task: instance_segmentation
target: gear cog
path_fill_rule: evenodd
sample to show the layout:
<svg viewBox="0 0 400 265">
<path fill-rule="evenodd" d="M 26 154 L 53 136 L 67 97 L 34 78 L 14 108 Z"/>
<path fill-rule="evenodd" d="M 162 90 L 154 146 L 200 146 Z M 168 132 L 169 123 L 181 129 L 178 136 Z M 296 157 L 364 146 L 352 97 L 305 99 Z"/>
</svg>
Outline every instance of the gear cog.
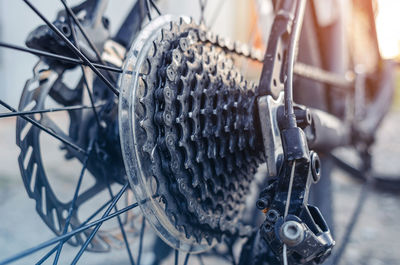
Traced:
<svg viewBox="0 0 400 265">
<path fill-rule="evenodd" d="M 128 56 L 121 79 L 120 122 L 120 133 L 125 165 L 138 201 L 146 201 L 142 205 L 143 210 L 160 234 L 171 246 L 186 251 L 200 251 L 212 245 L 214 239 L 221 240 L 222 236 L 243 235 L 248 233 L 249 228 L 242 225 L 239 221 L 240 212 L 243 207 L 246 195 L 258 165 L 264 161 L 263 149 L 256 108 L 257 87 L 254 83 L 246 81 L 235 65 L 235 57 L 245 54 L 251 58 L 250 53 L 237 44 L 233 45 L 229 42 L 204 30 L 190 21 L 163 16 L 151 22 L 137 38 Z M 153 216 L 159 212 L 163 212 L 163 218 Z M 152 191 L 144 196 L 145 191 Z"/>
</svg>

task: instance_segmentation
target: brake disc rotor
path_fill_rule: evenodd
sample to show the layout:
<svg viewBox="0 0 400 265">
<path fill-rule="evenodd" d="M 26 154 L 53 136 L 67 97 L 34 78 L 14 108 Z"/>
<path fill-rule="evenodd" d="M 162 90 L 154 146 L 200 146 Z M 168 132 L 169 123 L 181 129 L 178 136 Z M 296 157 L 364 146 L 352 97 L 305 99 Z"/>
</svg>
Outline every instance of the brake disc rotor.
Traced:
<svg viewBox="0 0 400 265">
<path fill-rule="evenodd" d="M 56 154 L 45 154 L 54 147 L 48 138 L 41 138 L 42 130 L 18 116 L 16 127 L 16 142 L 20 149 L 18 161 L 23 182 L 29 197 L 35 201 L 37 213 L 50 229 L 57 235 L 62 235 L 68 218 L 72 197 L 71 193 L 76 188 L 70 183 L 75 183 L 79 173 L 65 177 L 69 184 L 63 184 L 61 175 L 49 166 L 51 162 L 46 161 L 52 156 L 52 163 L 61 161 L 53 157 L 61 158 Z M 79 85 L 74 89 L 69 89 L 62 81 L 63 71 L 51 67 L 41 59 L 33 69 L 34 76 L 26 82 L 19 104 L 19 110 L 32 111 L 46 109 L 46 102 L 57 98 L 62 107 L 76 106 L 83 102 L 82 89 Z M 106 186 L 101 177 L 95 177 L 94 170 L 84 175 L 83 185 L 75 203 L 75 211 L 73 211 L 69 221 L 69 231 L 77 229 L 84 223 L 82 218 L 90 215 L 93 205 L 100 207 L 104 202 L 105 197 L 96 196 L 104 192 Z M 58 116 L 51 116 L 49 112 L 33 115 L 26 115 L 30 118 L 58 135 L 77 145 L 76 135 L 78 131 L 77 126 L 85 127 L 89 131 L 89 118 L 85 121 L 82 117 L 91 117 L 91 109 L 67 111 L 66 115 Z M 109 225 L 108 227 L 100 229 L 87 248 L 88 251 L 101 252 L 106 252 L 114 248 L 120 248 L 124 243 L 118 226 Z M 136 218 L 141 216 L 139 212 L 132 212 L 128 214 L 121 215 L 126 232 L 132 240 L 139 235 L 140 228 Z M 64 161 L 73 159 L 75 163 L 83 161 L 83 155 L 64 145 L 55 144 L 62 150 L 57 150 Z M 72 237 L 67 242 L 74 246 L 82 245 L 93 230 L 89 229 Z M 134 203 L 132 193 L 128 192 L 124 195 L 125 203 L 121 198 L 121 206 Z M 58 164 L 58 170 L 62 170 L 63 166 L 72 164 Z M 87 172 L 92 167 L 89 160 L 87 167 Z M 67 131 L 64 127 L 70 128 Z"/>
<path fill-rule="evenodd" d="M 245 81 L 234 62 L 236 55 L 256 59 L 254 54 L 238 45 L 234 45 L 204 30 L 187 19 L 165 15 L 151 21 L 139 34 L 125 59 L 124 70 L 120 78 L 119 120 L 121 145 L 126 171 L 133 190 L 144 214 L 158 233 L 171 247 L 188 252 L 200 252 L 208 249 L 223 236 L 244 235 L 248 233 L 250 228 L 242 225 L 238 220 L 256 168 L 263 160 L 262 144 L 255 112 L 255 101 L 258 91 L 254 83 Z"/>
</svg>

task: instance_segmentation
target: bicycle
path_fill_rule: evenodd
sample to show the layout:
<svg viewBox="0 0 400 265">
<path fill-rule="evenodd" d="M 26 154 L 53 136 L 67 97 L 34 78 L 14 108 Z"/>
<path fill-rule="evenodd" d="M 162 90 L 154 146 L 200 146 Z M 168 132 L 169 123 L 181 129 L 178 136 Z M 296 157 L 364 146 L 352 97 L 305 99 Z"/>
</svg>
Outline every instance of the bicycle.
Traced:
<svg viewBox="0 0 400 265">
<path fill-rule="evenodd" d="M 18 160 L 23 181 L 28 194 L 35 202 L 38 215 L 57 236 L 39 245 L 0 261 L 0 264 L 9 264 L 41 249 L 52 246 L 51 250 L 34 262 L 40 264 L 53 258 L 53 264 L 59 262 L 65 243 L 80 248 L 71 263 L 75 265 L 86 251 L 105 252 L 115 247 L 125 246 L 130 264 L 141 263 L 147 221 L 161 238 L 150 244 L 156 256 L 151 262 L 162 262 L 171 250 L 164 242 L 175 249 L 175 265 L 179 258 L 179 251 L 187 252 L 184 264 L 189 262 L 190 253 L 208 252 L 236 265 L 234 247 L 242 248 L 238 264 L 288 264 L 323 263 L 329 256 L 335 243 L 329 229 L 333 219 L 330 201 L 329 169 L 321 173 L 321 168 L 327 160 L 332 160 L 360 176 L 368 175 L 366 188 L 375 183 L 387 183 L 388 179 L 373 178 L 370 174 L 370 148 L 376 130 L 387 111 L 393 90 L 393 64 L 380 59 L 376 38 L 373 1 L 353 1 L 357 11 L 368 18 L 368 32 L 364 36 L 374 48 L 369 62 L 360 62 L 358 58 L 351 58 L 357 71 L 349 71 L 344 61 L 350 57 L 339 43 L 344 40 L 360 48 L 341 31 L 344 15 L 339 13 L 329 29 L 323 32 L 318 15 L 323 7 L 305 0 L 272 1 L 275 13 L 265 52 L 218 36 L 207 30 L 204 17 L 205 3 L 200 1 L 200 20 L 198 25 L 190 18 L 163 14 L 154 0 L 136 1 L 115 37 L 109 35 L 109 20 L 103 15 L 107 1 L 88 0 L 72 8 L 63 0 L 63 8 L 52 23 L 28 0 L 23 1 L 43 20 L 44 24 L 33 31 L 26 40 L 27 48 L 0 42 L 0 46 L 32 53 L 40 57 L 32 78 L 27 81 L 17 110 L 1 100 L 0 104 L 9 110 L 0 117 L 17 116 L 16 140 L 21 152 Z M 61 142 L 64 159 L 79 162 L 82 166 L 75 188 L 67 201 L 60 200 L 46 172 L 41 152 L 41 131 Z M 329 152 L 339 146 L 354 146 L 365 160 L 362 170 L 354 169 Z M 268 168 L 258 187 L 259 197 L 244 209 L 248 214 L 260 213 L 261 218 L 245 222 L 242 209 L 249 194 L 258 165 L 265 163 Z M 67 111 L 69 125 L 57 124 L 47 113 Z M 312 196 L 315 204 L 323 206 L 321 211 L 307 203 L 311 184 L 324 180 Z M 74 87 L 69 87 L 64 77 L 77 69 L 81 72 Z M 100 208 L 93 212 L 94 207 L 80 210 L 93 199 L 104 200 Z M 116 217 L 116 227 L 100 230 L 103 223 Z M 139 243 L 136 261 L 130 244 L 136 236 Z M 253 75 L 248 81 L 241 67 L 247 63 Z M 344 249 L 344 243 L 332 261 L 337 263 Z M 46 108 L 49 98 L 61 107 Z M 85 170 L 92 175 L 92 182 L 86 182 Z M 323 155 L 322 163 L 317 153 L 310 148 Z"/>
</svg>

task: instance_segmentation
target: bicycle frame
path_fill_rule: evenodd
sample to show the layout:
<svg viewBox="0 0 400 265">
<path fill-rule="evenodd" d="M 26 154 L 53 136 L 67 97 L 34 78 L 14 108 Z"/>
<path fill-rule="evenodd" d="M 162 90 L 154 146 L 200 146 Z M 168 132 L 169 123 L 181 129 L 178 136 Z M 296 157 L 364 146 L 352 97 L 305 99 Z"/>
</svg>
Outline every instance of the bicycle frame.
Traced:
<svg viewBox="0 0 400 265">
<path fill-rule="evenodd" d="M 354 99 L 353 106 L 355 115 L 360 112 L 361 107 L 365 117 L 353 117 L 342 119 L 330 113 L 323 111 L 314 109 L 310 109 L 313 121 L 312 130 L 308 132 L 309 146 L 314 149 L 322 151 L 330 151 L 337 147 L 350 145 L 361 141 L 370 142 L 373 140 L 374 134 L 389 109 L 392 96 L 394 92 L 393 80 L 395 67 L 395 63 L 389 61 L 385 61 L 379 57 L 380 61 L 381 70 L 379 74 L 379 83 L 375 84 L 377 91 L 375 98 L 366 106 L 363 104 L 367 101 L 361 96 L 365 96 L 365 80 L 366 76 L 361 72 L 354 72 L 355 78 L 350 80 L 333 72 L 323 71 L 316 72 L 312 67 L 306 71 L 297 70 L 294 74 L 321 82 L 332 85 L 326 89 L 333 90 L 332 86 L 338 87 L 343 92 L 352 95 Z M 280 59 L 284 54 L 288 52 L 288 35 L 287 26 L 293 14 L 296 1 L 290 0 L 283 0 L 276 3 L 277 14 L 269 39 L 264 61 L 263 70 L 260 80 L 260 87 L 262 95 L 270 95 L 276 100 L 280 92 L 284 90 L 285 82 L 283 73 L 287 68 L 284 61 Z M 372 1 L 366 1 L 366 7 L 368 17 L 370 21 L 373 36 L 375 41 L 374 45 L 378 51 L 377 39 L 375 27 L 375 23 L 372 11 Z M 304 66 L 300 63 L 298 69 L 304 69 Z M 308 75 L 310 72 L 314 72 L 313 76 Z M 337 46 L 334 42 L 333 48 Z M 346 70 L 342 72 L 350 72 Z M 337 80 L 335 84 L 333 80 Z"/>
<path fill-rule="evenodd" d="M 393 77 L 394 63 L 380 61 L 381 68 L 376 96 L 368 107 L 364 106 L 365 102 L 366 88 L 365 84 L 366 76 L 362 71 L 355 71 L 355 79 L 351 82 L 343 82 L 348 88 L 343 92 L 350 95 L 353 109 L 350 117 L 340 118 L 327 112 L 293 104 L 293 81 L 294 55 L 298 40 L 298 30 L 301 26 L 305 10 L 305 1 L 283 0 L 276 3 L 276 13 L 264 59 L 263 68 L 259 85 L 261 95 L 258 100 L 258 108 L 267 160 L 268 176 L 277 178 L 263 190 L 258 201 L 258 208 L 266 212 L 266 220 L 260 228 L 260 234 L 283 264 L 288 264 L 287 246 L 290 247 L 290 260 L 296 264 L 302 264 L 311 260 L 322 263 L 330 253 L 334 244 L 320 211 L 311 209 L 307 202 L 311 178 L 316 182 L 319 178 L 319 160 L 309 148 L 328 153 L 338 147 L 350 145 L 360 147 L 362 152 L 366 152 L 374 139 L 374 134 L 388 110 L 393 93 Z M 295 242 L 285 234 L 285 226 L 291 226 L 299 236 Z M 332 73 L 322 70 L 320 74 L 330 79 Z M 373 17 L 369 12 L 370 24 L 375 28 Z M 325 78 L 314 78 L 319 81 Z M 377 33 L 373 30 L 375 39 Z M 308 240 L 314 244 L 307 244 Z M 372 11 L 372 7 L 366 10 Z"/>
</svg>

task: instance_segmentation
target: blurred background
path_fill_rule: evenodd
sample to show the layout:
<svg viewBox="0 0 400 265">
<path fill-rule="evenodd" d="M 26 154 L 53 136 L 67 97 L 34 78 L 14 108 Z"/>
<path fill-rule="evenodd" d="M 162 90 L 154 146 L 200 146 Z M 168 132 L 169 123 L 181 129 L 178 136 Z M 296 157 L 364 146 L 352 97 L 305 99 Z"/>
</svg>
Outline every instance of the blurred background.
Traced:
<svg viewBox="0 0 400 265">
<path fill-rule="evenodd" d="M 19 152 L 15 144 L 15 118 L 0 119 L 0 260 L 50 238 L 54 235 L 36 214 L 34 202 L 29 199 L 23 186 L 17 161 Z M 367 265 L 400 264 L 400 222 L 400 191 L 393 193 L 372 190 L 341 264 L 363 264 Z M 258 14 L 263 27 L 269 28 L 272 8 L 268 1 L 228 0 L 208 0 L 205 16 L 214 32 L 235 40 L 246 41 L 251 38 L 253 43 L 265 41 L 265 36 L 249 36 L 249 27 L 252 27 L 254 14 Z M 400 176 L 400 138 L 398 134 L 400 130 L 400 71 L 397 71 L 397 87 L 391 111 L 378 132 L 377 142 L 374 147 L 374 171 L 381 173 L 388 173 Z M 0 48 L 0 99 L 14 107 L 18 106 L 19 99 L 26 80 L 32 76 L 32 69 L 38 60 L 36 56 Z M 24 42 L 29 32 L 43 23 L 22 1 L 0 0 L 0 41 L 24 46 Z M 400 0 L 377 0 L 377 16 L 376 23 L 382 57 L 400 59 Z M 334 206 L 336 210 L 335 223 L 335 232 L 339 245 L 350 213 L 355 206 L 357 194 L 360 190 L 360 184 L 343 172 L 337 169 L 334 174 Z M 72 189 L 72 184 L 68 182 L 70 175 L 77 175 L 75 166 L 65 166 L 63 158 L 59 153 L 57 142 L 44 138 L 46 149 L 41 151 L 48 159 L 49 174 L 56 175 L 63 179 L 61 190 Z M 198 21 L 200 7 L 197 1 L 175 0 L 168 1 L 162 0 L 159 5 L 163 13 L 183 14 L 192 16 Z M 111 0 L 106 15 L 112 18 L 111 30 L 115 32 L 131 6 L 136 1 Z M 85 254 L 84 264 L 115 264 L 126 260 L 126 255 L 122 250 L 107 254 Z M 50 19 L 54 19 L 57 11 L 63 9 L 59 1 L 35 0 L 34 4 Z M 65 253 L 75 253 L 76 249 L 65 245 Z M 67 2 L 72 6 L 82 1 L 72 0 Z M 32 264 L 29 259 L 18 264 Z M 0 111 L 4 111 L 0 106 Z"/>
</svg>

